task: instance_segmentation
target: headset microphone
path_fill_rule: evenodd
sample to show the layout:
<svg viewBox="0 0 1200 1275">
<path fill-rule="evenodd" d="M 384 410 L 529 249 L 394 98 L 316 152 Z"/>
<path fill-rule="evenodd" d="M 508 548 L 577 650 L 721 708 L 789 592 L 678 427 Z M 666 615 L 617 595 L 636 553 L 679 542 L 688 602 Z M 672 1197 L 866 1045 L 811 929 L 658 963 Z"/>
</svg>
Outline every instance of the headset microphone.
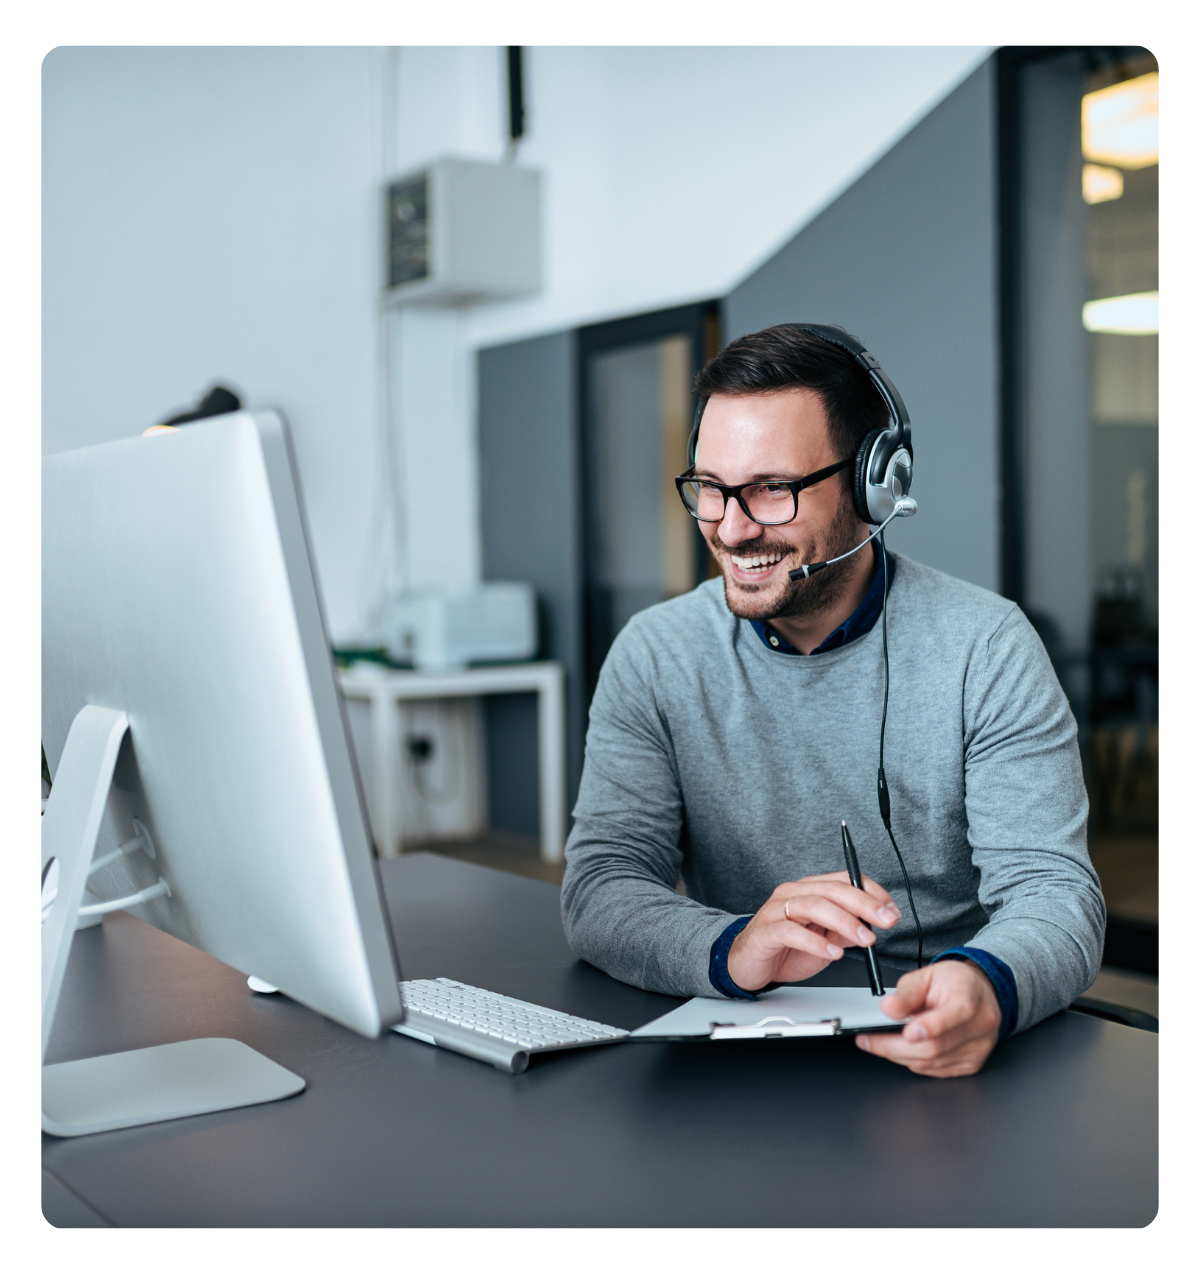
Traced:
<svg viewBox="0 0 1200 1275">
<path fill-rule="evenodd" d="M 804 564 L 788 572 L 789 578 L 793 580 L 808 578 L 820 570 L 852 556 L 883 533 L 886 527 L 894 518 L 911 516 L 917 512 L 918 504 L 912 496 L 904 496 L 897 499 L 892 513 L 862 542 L 846 553 L 832 559 L 812 564 Z"/>
</svg>

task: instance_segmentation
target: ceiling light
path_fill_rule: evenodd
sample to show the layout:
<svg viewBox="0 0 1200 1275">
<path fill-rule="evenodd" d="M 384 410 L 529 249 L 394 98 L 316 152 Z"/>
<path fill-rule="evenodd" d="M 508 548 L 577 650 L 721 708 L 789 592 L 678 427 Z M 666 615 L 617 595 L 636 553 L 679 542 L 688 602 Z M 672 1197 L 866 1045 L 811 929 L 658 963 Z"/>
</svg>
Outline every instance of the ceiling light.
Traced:
<svg viewBox="0 0 1200 1275">
<path fill-rule="evenodd" d="M 1158 163 L 1158 72 L 1152 72 L 1085 95 L 1082 100 L 1082 143 L 1084 157 L 1089 160 L 1116 165 L 1128 169 L 1139 169 Z"/>
<path fill-rule="evenodd" d="M 1123 176 L 1119 169 L 1092 164 L 1084 164 L 1082 172 L 1082 190 L 1084 201 L 1089 204 L 1095 204 L 1120 198 L 1124 192 Z"/>
<path fill-rule="evenodd" d="M 1083 323 L 1086 329 L 1093 332 L 1139 335 L 1158 333 L 1158 292 L 1154 291 L 1094 300 L 1083 306 Z"/>
</svg>

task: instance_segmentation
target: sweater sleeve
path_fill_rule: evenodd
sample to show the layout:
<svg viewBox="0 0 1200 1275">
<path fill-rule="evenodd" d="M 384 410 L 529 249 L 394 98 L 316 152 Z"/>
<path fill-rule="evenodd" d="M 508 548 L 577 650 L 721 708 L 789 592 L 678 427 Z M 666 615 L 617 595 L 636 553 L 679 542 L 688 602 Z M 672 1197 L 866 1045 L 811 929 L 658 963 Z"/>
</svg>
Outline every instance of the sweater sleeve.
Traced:
<svg viewBox="0 0 1200 1275">
<path fill-rule="evenodd" d="M 1015 1030 L 1023 1030 L 1068 1005 L 1091 984 L 1099 971 L 1106 913 L 1099 881 L 1087 855 L 1087 804 L 1074 718 L 1042 644 L 1024 615 L 1015 606 L 969 661 L 964 684 L 964 752 L 966 807 L 972 858 L 979 875 L 979 901 L 990 919 L 968 944 L 1002 959 L 1014 973 L 1019 1010 Z"/>
<path fill-rule="evenodd" d="M 679 996 L 713 996 L 709 970 L 712 946 L 736 917 L 679 895 L 675 887 L 682 858 L 683 802 L 670 734 L 652 691 L 656 654 L 634 620 L 619 634 L 602 669 L 590 712 L 584 768 L 568 846 L 561 902 L 565 932 L 572 951 L 617 979 L 644 989 Z"/>
</svg>

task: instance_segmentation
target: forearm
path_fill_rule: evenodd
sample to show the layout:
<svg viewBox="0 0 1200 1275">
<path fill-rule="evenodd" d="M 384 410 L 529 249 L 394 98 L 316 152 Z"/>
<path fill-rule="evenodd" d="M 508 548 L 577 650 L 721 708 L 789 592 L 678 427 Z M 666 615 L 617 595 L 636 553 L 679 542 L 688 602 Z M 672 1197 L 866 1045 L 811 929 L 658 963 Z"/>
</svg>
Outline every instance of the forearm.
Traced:
<svg viewBox="0 0 1200 1275">
<path fill-rule="evenodd" d="M 1099 972 L 1103 938 L 1102 906 L 1098 924 L 1065 928 L 1061 920 L 1028 915 L 994 919 L 971 939 L 969 946 L 981 948 L 1005 962 L 1012 971 L 1016 983 L 1018 1008 L 1015 1030 L 1022 1031 L 1069 1005 L 1090 986 Z"/>
<path fill-rule="evenodd" d="M 1019 1009 L 1016 1030 L 1021 1031 L 1071 1003 L 1098 975 L 1106 918 L 1103 896 L 1087 850 L 1087 802 L 1074 719 L 1045 652 L 1024 618 L 1015 612 L 989 641 L 987 656 L 968 679 L 964 706 L 967 720 L 966 801 L 974 865 L 979 874 L 978 898 L 990 921 L 968 941 L 1008 964 L 1016 982 Z"/>
<path fill-rule="evenodd" d="M 734 918 L 731 914 L 705 906 L 679 895 L 661 874 L 647 867 L 644 857 L 614 841 L 597 841 L 578 822 L 567 852 L 568 864 L 562 891 L 562 917 L 567 940 L 575 953 L 617 979 L 644 989 L 679 996 L 710 996 L 715 993 L 708 978 L 711 946 Z"/>
</svg>

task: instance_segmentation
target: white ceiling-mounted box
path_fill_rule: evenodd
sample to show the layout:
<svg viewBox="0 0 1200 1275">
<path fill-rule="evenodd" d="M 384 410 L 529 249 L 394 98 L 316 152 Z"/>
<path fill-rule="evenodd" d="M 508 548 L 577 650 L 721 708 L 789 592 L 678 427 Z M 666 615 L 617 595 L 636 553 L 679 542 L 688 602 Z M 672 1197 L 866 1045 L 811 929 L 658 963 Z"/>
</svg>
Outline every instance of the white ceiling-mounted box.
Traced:
<svg viewBox="0 0 1200 1275">
<path fill-rule="evenodd" d="M 540 176 L 537 171 L 508 165 L 443 157 L 388 184 L 387 190 L 387 264 L 386 297 L 390 304 L 469 304 L 528 295 L 540 288 Z"/>
</svg>

